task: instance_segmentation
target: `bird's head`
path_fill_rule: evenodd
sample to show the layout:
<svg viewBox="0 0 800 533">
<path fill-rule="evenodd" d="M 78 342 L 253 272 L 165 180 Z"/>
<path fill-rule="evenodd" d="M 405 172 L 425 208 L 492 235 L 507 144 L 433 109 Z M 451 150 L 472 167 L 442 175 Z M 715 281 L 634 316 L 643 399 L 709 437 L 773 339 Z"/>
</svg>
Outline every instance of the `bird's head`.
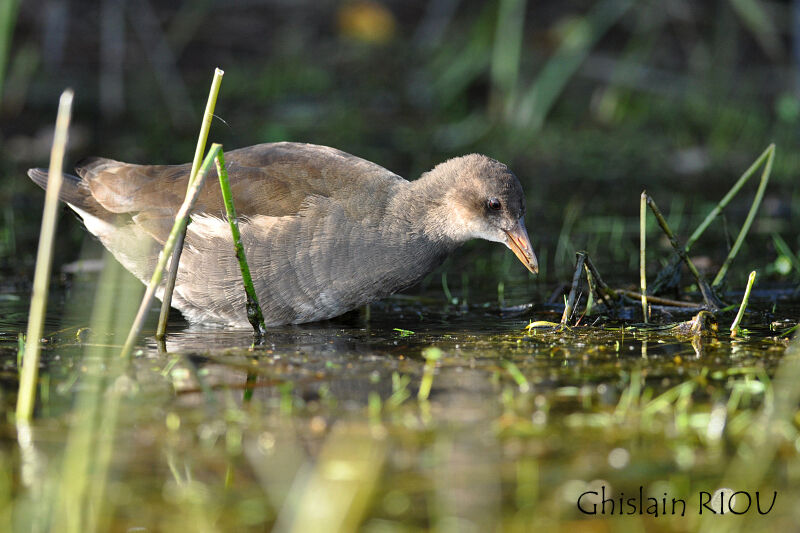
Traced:
<svg viewBox="0 0 800 533">
<path fill-rule="evenodd" d="M 475 237 L 505 244 L 532 273 L 538 273 L 538 263 L 525 227 L 525 197 L 520 182 L 507 166 L 495 160 L 479 154 L 471 154 L 451 159 L 438 165 L 423 177 L 421 181 L 427 181 L 440 199 L 437 203 L 437 223 L 442 233 L 460 243 Z"/>
</svg>

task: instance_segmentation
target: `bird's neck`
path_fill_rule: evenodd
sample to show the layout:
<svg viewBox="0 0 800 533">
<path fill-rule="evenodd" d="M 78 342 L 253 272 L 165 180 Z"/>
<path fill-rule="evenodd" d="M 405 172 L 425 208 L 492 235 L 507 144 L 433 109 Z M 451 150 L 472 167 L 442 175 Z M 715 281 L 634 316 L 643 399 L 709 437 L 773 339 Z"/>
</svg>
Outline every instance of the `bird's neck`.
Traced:
<svg viewBox="0 0 800 533">
<path fill-rule="evenodd" d="M 389 205 L 389 212 L 406 226 L 409 233 L 429 240 L 450 251 L 469 239 L 453 230 L 459 227 L 456 220 L 458 216 L 458 210 L 451 202 L 446 185 L 434 175 L 427 173 L 417 180 L 405 183 L 394 196 Z"/>
</svg>

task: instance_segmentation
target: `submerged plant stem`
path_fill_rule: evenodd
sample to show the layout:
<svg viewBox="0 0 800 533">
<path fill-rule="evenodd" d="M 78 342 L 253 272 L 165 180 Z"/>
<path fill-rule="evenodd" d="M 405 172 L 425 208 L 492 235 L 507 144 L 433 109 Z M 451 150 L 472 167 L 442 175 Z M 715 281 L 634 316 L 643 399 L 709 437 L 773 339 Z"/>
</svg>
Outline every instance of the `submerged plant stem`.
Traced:
<svg viewBox="0 0 800 533">
<path fill-rule="evenodd" d="M 17 422 L 27 422 L 31 419 L 35 400 L 40 354 L 40 342 L 43 331 L 52 261 L 52 257 L 58 211 L 58 200 L 63 178 L 63 161 L 67 143 L 72 104 L 74 93 L 70 88 L 61 93 L 58 109 L 53 142 L 51 150 L 44 209 L 39 241 L 27 331 L 25 348 L 16 409 Z"/>
<path fill-rule="evenodd" d="M 206 106 L 190 173 L 187 195 L 197 177 L 205 148 L 219 90 L 224 71 L 218 68 L 215 71 Z M 165 287 L 156 335 L 156 339 L 165 337 L 171 300 L 185 238 L 186 226 L 178 236 L 171 256 L 170 267 Z"/>
</svg>

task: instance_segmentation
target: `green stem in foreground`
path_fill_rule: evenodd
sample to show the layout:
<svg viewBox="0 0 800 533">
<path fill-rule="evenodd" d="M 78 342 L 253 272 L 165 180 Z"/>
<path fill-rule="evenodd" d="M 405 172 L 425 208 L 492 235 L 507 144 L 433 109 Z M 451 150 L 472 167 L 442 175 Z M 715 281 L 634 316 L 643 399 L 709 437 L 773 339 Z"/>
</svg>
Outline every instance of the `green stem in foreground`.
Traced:
<svg viewBox="0 0 800 533">
<path fill-rule="evenodd" d="M 749 276 L 745 292 L 739 310 L 735 319 L 730 328 L 731 334 L 731 338 L 737 337 L 741 332 L 739 325 L 742 319 L 749 300 L 750 295 L 756 276 L 756 271 L 752 271 Z"/>
<path fill-rule="evenodd" d="M 43 330 L 52 260 L 52 256 L 58 212 L 58 200 L 63 178 L 63 161 L 67 142 L 72 103 L 74 94 L 70 88 L 61 93 L 58 109 L 53 142 L 51 150 L 44 209 L 39 241 L 27 331 L 25 348 L 16 409 L 17 422 L 27 422 L 31 418 L 35 401 L 40 355 L 40 342 Z"/>
<path fill-rule="evenodd" d="M 248 319 L 252 326 L 257 336 L 262 337 L 266 334 L 266 328 L 263 316 L 253 284 L 251 273 L 248 265 L 238 225 L 238 221 L 234 205 L 222 150 L 220 150 L 215 161 L 228 221 L 233 238 L 235 250 L 242 276 L 247 299 L 246 307 Z"/>
<path fill-rule="evenodd" d="M 423 368 L 423 375 L 418 392 L 418 400 L 423 401 L 427 401 L 432 387 L 435 369 L 437 361 L 443 356 L 442 351 L 436 347 L 429 347 L 423 350 L 422 355 L 426 362 Z"/>
<path fill-rule="evenodd" d="M 524 375 L 514 363 L 510 361 L 504 361 L 500 364 L 502 364 L 503 368 L 507 370 L 509 374 L 514 380 L 518 387 L 520 392 L 525 393 L 529 392 L 531 388 L 530 384 Z"/>
<path fill-rule="evenodd" d="M 649 317 L 646 290 L 646 211 L 648 196 L 646 191 L 642 191 L 640 199 L 640 276 L 641 302 L 643 314 L 643 319 L 644 323 L 648 323 Z"/>
<path fill-rule="evenodd" d="M 187 195 L 197 177 L 208 136 L 219 90 L 224 72 L 217 67 L 214 74 L 200 131 L 190 174 L 187 190 Z M 178 236 L 172 253 L 168 275 L 166 282 L 156 335 L 157 339 L 165 336 L 172 295 L 176 279 L 186 231 L 185 227 Z"/>
<path fill-rule="evenodd" d="M 129 357 L 132 351 L 133 346 L 143 326 L 146 314 L 151 304 L 161 280 L 167 261 L 176 245 L 180 234 L 184 234 L 189 218 L 189 214 L 196 200 L 214 161 L 221 149 L 221 145 L 213 143 L 195 179 L 192 183 L 182 205 L 177 213 L 175 222 L 162 251 L 159 255 L 157 265 L 146 290 L 135 319 L 121 352 L 121 357 Z"/>
<path fill-rule="evenodd" d="M 726 259 L 712 282 L 712 287 L 716 288 L 721 285 L 724 278 L 730 265 L 735 258 L 749 230 L 761 204 L 770 177 L 774 159 L 775 145 L 771 144 L 758 160 L 760 161 L 766 153 L 766 161 L 759 185 L 746 219 Z"/>
</svg>

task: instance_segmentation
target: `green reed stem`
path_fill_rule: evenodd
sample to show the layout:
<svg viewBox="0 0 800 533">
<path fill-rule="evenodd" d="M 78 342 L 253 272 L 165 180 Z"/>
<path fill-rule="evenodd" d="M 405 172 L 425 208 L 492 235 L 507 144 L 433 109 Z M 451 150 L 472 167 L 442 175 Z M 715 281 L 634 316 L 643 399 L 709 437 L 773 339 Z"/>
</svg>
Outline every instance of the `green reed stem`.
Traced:
<svg viewBox="0 0 800 533">
<path fill-rule="evenodd" d="M 74 92 L 70 88 L 61 93 L 58 108 L 53 142 L 51 150 L 45 201 L 38 248 L 24 354 L 16 410 L 17 422 L 28 422 L 31 418 L 35 402 L 41 348 L 40 343 L 44 324 L 58 211 L 58 199 L 63 179 L 63 161 L 66 148 Z"/>
<path fill-rule="evenodd" d="M 166 264 L 176 245 L 180 234 L 184 234 L 189 220 L 189 214 L 194 205 L 207 176 L 214 161 L 221 149 L 221 145 L 213 143 L 195 179 L 191 181 L 191 184 L 183 203 L 177 213 L 175 222 L 162 251 L 159 255 L 157 265 L 146 290 L 140 306 L 121 353 L 121 357 L 129 357 L 135 342 L 142 329 L 146 314 L 149 309 L 161 280 Z"/>
<path fill-rule="evenodd" d="M 224 72 L 217 67 L 214 74 L 200 131 L 190 174 L 187 190 L 192 187 L 193 183 L 197 178 L 198 170 L 201 163 L 207 140 L 219 90 Z M 178 237 L 172 254 L 168 276 L 165 283 L 165 287 L 156 335 L 157 339 L 165 336 L 171 301 L 184 242 L 186 230 L 185 226 Z"/>
<path fill-rule="evenodd" d="M 248 319 L 252 326 L 257 336 L 262 337 L 267 333 L 261 308 L 254 288 L 251 273 L 247 261 L 238 225 L 238 221 L 233 201 L 232 194 L 225 165 L 223 151 L 220 150 L 215 161 L 226 212 L 234 243 L 234 247 L 242 276 L 247 299 L 246 307 Z"/>
<path fill-rule="evenodd" d="M 750 294 L 756 278 L 756 271 L 752 271 L 749 276 L 745 292 L 738 312 L 730 328 L 732 338 L 739 336 L 741 330 L 739 326 L 745 312 L 749 300 Z"/>
<path fill-rule="evenodd" d="M 761 204 L 770 177 L 774 159 L 775 145 L 771 144 L 765 152 L 766 156 L 766 161 L 759 185 L 746 219 L 726 259 L 712 282 L 712 287 L 716 288 L 721 285 L 724 279 L 730 265 L 735 258 L 749 230 Z"/>
<path fill-rule="evenodd" d="M 646 290 L 647 290 L 646 277 L 646 211 L 648 195 L 644 190 L 640 198 L 640 278 L 641 300 L 643 315 L 643 322 L 647 323 L 649 317 Z"/>
</svg>

